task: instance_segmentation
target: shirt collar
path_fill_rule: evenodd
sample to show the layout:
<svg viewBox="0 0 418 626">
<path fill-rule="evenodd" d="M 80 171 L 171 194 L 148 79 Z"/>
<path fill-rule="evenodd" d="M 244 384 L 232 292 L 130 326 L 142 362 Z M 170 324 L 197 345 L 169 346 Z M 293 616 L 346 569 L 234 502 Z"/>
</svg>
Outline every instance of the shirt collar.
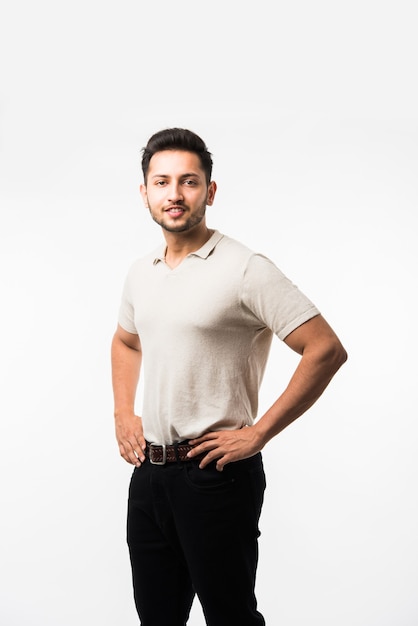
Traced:
<svg viewBox="0 0 418 626">
<path fill-rule="evenodd" d="M 223 236 L 224 235 L 215 229 L 213 233 L 207 242 L 199 249 L 189 254 L 188 256 L 192 256 L 192 255 L 201 257 L 202 259 L 206 259 L 211 253 Z M 164 262 L 165 258 L 166 249 L 166 245 L 162 243 L 157 249 L 154 256 L 153 261 L 154 266 L 160 262 Z"/>
</svg>

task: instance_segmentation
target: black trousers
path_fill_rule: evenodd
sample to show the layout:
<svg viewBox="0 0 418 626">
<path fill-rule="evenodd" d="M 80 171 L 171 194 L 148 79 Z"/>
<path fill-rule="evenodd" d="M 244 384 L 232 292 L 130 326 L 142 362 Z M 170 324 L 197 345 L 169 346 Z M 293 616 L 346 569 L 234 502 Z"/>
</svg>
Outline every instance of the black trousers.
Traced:
<svg viewBox="0 0 418 626">
<path fill-rule="evenodd" d="M 250 458 L 226 465 L 223 472 L 218 472 L 213 464 L 200 470 L 196 461 L 170 463 L 163 466 L 152 465 L 148 460 L 133 472 L 129 492 L 127 534 L 132 570 L 135 602 L 141 626 L 186 626 L 195 593 L 201 603 L 207 625 L 212 626 L 264 626 L 266 621 L 258 610 L 254 591 L 258 554 L 259 520 L 266 485 L 261 453 Z"/>
</svg>

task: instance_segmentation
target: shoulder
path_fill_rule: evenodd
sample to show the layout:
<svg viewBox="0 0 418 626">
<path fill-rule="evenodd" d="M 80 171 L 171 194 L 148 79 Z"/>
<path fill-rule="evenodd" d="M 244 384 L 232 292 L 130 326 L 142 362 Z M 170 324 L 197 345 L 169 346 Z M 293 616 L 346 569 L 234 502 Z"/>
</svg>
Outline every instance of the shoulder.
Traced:
<svg viewBox="0 0 418 626">
<path fill-rule="evenodd" d="M 127 275 L 129 279 L 129 277 L 136 274 L 145 272 L 152 269 L 158 259 L 162 259 L 164 255 L 165 246 L 161 244 L 161 245 L 156 248 L 150 252 L 138 258 L 133 261 L 128 269 Z"/>
<path fill-rule="evenodd" d="M 215 247 L 219 249 L 219 253 L 228 258 L 231 263 L 235 258 L 243 270 L 247 270 L 254 273 L 265 272 L 283 276 L 283 274 L 271 258 L 260 252 L 254 250 L 245 244 L 229 236 L 223 235 Z"/>
<path fill-rule="evenodd" d="M 227 256 L 231 260 L 236 259 L 242 262 L 244 260 L 248 261 L 252 256 L 256 254 L 253 250 L 243 243 L 233 238 L 223 234 L 219 234 L 219 238 L 215 246 L 215 249 L 219 255 Z"/>
</svg>

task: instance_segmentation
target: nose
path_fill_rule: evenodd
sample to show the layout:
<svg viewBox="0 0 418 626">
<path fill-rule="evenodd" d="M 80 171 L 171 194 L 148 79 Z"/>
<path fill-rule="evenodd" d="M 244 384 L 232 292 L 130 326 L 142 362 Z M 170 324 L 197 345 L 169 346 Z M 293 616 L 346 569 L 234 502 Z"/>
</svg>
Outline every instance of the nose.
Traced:
<svg viewBox="0 0 418 626">
<path fill-rule="evenodd" d="M 169 190 L 168 196 L 169 202 L 176 203 L 174 202 L 179 202 L 183 200 L 183 196 L 180 185 L 177 183 L 173 182 L 170 186 L 168 192 Z"/>
</svg>

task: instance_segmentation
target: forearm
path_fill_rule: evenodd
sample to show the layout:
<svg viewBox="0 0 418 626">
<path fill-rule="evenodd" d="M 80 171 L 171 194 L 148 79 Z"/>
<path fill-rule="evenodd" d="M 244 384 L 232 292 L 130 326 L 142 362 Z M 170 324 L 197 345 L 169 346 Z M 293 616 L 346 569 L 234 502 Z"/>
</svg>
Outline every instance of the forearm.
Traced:
<svg viewBox="0 0 418 626">
<path fill-rule="evenodd" d="M 135 399 L 141 364 L 141 350 L 127 345 L 119 338 L 115 336 L 112 342 L 111 356 L 112 370 L 112 380 L 114 400 L 114 406 L 115 416 L 124 412 L 134 412 Z"/>
<path fill-rule="evenodd" d="M 273 437 L 279 433 L 309 409 L 320 397 L 337 371 L 346 360 L 346 352 L 339 343 L 323 352 L 313 351 L 304 353 L 286 389 L 269 409 L 254 425 L 254 429 L 260 439 L 262 447 Z"/>
<path fill-rule="evenodd" d="M 138 383 L 142 356 L 139 336 L 128 333 L 119 326 L 113 338 L 111 351 L 112 373 L 112 379 L 114 398 L 115 430 L 121 456 L 129 463 L 139 467 L 145 459 L 145 440 L 143 434 L 141 418 L 135 415 L 135 397 Z"/>
<path fill-rule="evenodd" d="M 335 333 L 323 318 L 318 315 L 296 329 L 285 338 L 286 344 L 302 357 L 286 389 L 269 409 L 253 426 L 230 431 L 224 430 L 207 432 L 200 437 L 190 440 L 193 449 L 188 454 L 191 459 L 203 453 L 204 457 L 200 463 L 201 469 L 216 459 L 216 467 L 220 472 L 227 463 L 250 457 L 263 449 L 267 442 L 304 413 L 321 395 L 335 374 L 347 358 L 347 354 Z"/>
</svg>

